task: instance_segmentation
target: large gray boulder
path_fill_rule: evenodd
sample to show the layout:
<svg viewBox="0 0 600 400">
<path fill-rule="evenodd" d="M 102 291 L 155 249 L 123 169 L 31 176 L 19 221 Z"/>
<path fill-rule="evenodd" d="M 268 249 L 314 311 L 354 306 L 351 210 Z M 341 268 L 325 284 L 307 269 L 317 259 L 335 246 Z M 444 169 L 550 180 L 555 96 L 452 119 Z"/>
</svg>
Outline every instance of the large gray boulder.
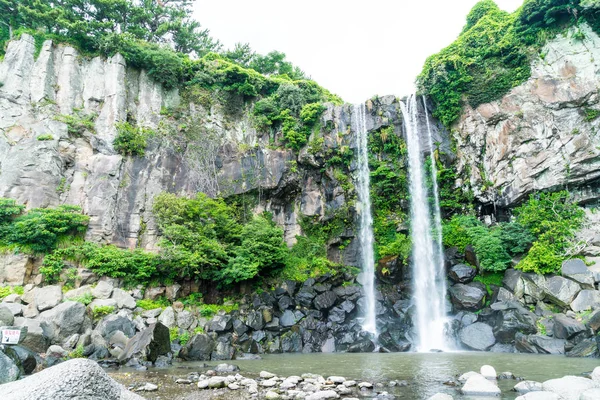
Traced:
<svg viewBox="0 0 600 400">
<path fill-rule="evenodd" d="M 575 312 L 578 312 L 591 309 L 595 309 L 600 308 L 600 292 L 596 290 L 591 290 L 587 289 L 581 291 L 574 300 L 570 304 L 571 309 Z"/>
<path fill-rule="evenodd" d="M 536 321 L 536 315 L 524 307 L 519 302 L 513 301 L 493 303 L 491 307 L 494 311 L 492 323 L 494 328 L 493 331 L 498 342 L 505 343 L 512 343 L 517 332 L 528 334 L 533 334 L 537 332 Z"/>
<path fill-rule="evenodd" d="M 467 285 L 459 283 L 451 287 L 449 290 L 451 301 L 455 309 L 460 310 L 468 310 L 475 311 L 481 309 L 484 304 L 487 292 L 479 286 L 473 285 Z"/>
<path fill-rule="evenodd" d="M 484 351 L 493 346 L 496 342 L 492 328 L 487 324 L 480 322 L 476 322 L 462 329 L 459 333 L 460 341 L 469 348 L 475 350 Z"/>
<path fill-rule="evenodd" d="M 53 343 L 61 343 L 72 335 L 81 332 L 85 318 L 86 308 L 82 303 L 71 301 L 67 301 L 50 310 L 44 311 L 39 315 L 38 320 L 40 323 L 45 322 L 47 327 L 44 331 Z"/>
<path fill-rule="evenodd" d="M 117 314 L 112 314 L 103 318 L 98 324 L 95 329 L 103 338 L 108 339 L 114 332 L 119 331 L 123 332 L 128 338 L 133 337 L 136 331 L 135 326 L 132 321 L 128 318 Z"/>
<path fill-rule="evenodd" d="M 143 398 L 128 391 L 121 385 L 108 376 L 106 372 L 95 362 L 91 360 L 79 358 L 64 362 L 18 381 L 0 386 L 0 398 L 15 400 L 66 400 L 70 399 L 89 400 L 111 400 L 120 399 L 143 400 Z"/>
<path fill-rule="evenodd" d="M 2 304 L 0 304 L 0 326 L 8 326 L 13 325 L 14 321 L 14 316 L 10 309 L 6 307 Z"/>
<path fill-rule="evenodd" d="M 476 268 L 470 266 L 465 264 L 457 264 L 450 268 L 449 273 L 448 271 L 448 276 L 453 282 L 458 283 L 468 283 L 472 281 L 475 277 L 477 273 Z"/>
<path fill-rule="evenodd" d="M 594 289 L 594 285 L 595 281 L 593 274 L 588 268 L 585 264 L 583 260 L 579 259 L 569 259 L 571 260 L 566 260 L 562 263 L 561 272 L 562 276 L 572 280 L 580 284 L 583 288 L 590 289 Z"/>
<path fill-rule="evenodd" d="M 598 348 L 596 340 L 592 339 L 583 339 L 572 348 L 566 352 L 566 357 L 572 357 L 597 358 L 599 354 Z"/>
<path fill-rule="evenodd" d="M 522 298 L 524 290 L 522 276 L 523 275 L 522 271 L 513 269 L 509 269 L 505 271 L 504 277 L 502 283 L 503 287 L 510 291 L 514 296 L 518 299 Z"/>
<path fill-rule="evenodd" d="M 547 300 L 561 307 L 568 307 L 580 291 L 581 289 L 578 283 L 560 276 L 554 276 L 546 280 L 546 285 L 544 289 L 545 297 Z"/>
<path fill-rule="evenodd" d="M 136 302 L 134 298 L 128 293 L 124 290 L 119 288 L 115 288 L 112 292 L 111 298 L 117 301 L 117 308 L 121 308 L 134 309 L 136 306 Z"/>
<path fill-rule="evenodd" d="M 159 322 L 151 325 L 143 331 L 139 332 L 129 340 L 120 356 L 118 357 L 119 361 L 123 362 L 135 357 L 141 361 L 149 361 L 154 363 L 160 355 L 166 355 L 171 351 L 169 329 Z"/>
<path fill-rule="evenodd" d="M 17 354 L 9 346 L 4 349 L 0 349 L 0 385 L 17 380 L 21 374 L 20 360 Z M 1 396 L 2 390 L 2 386 L 0 386 L 0 398 L 4 399 L 6 397 Z"/>
<path fill-rule="evenodd" d="M 21 344 L 26 347 L 38 353 L 44 353 L 50 344 L 50 338 L 48 335 L 48 326 L 46 322 L 41 322 L 36 319 L 19 317 L 15 319 L 15 326 L 19 326 L 26 327 L 28 331 L 27 335 Z"/>
<path fill-rule="evenodd" d="M 337 299 L 337 295 L 332 291 L 325 291 L 315 297 L 313 301 L 314 307 L 318 310 L 327 310 L 334 306 Z"/>
<path fill-rule="evenodd" d="M 212 320 L 209 325 L 208 330 L 216 332 L 224 332 L 228 331 L 232 329 L 232 320 L 231 316 L 227 315 L 223 315 L 219 314 L 219 315 L 214 316 Z"/>
<path fill-rule="evenodd" d="M 171 307 L 166 307 L 159 316 L 158 318 L 158 322 L 162 323 L 164 325 L 169 328 L 177 326 L 176 325 L 176 318 L 174 309 Z"/>
<path fill-rule="evenodd" d="M 520 333 L 516 333 L 515 338 L 515 346 L 517 350 L 524 353 L 555 354 L 565 354 L 565 346 L 566 340 L 562 339 L 552 338 L 541 335 L 525 335 Z"/>
<path fill-rule="evenodd" d="M 34 301 L 37 307 L 40 312 L 57 306 L 61 302 L 62 298 L 62 291 L 60 286 L 56 285 L 50 285 L 52 286 L 39 287 L 34 290 Z"/>
<path fill-rule="evenodd" d="M 480 374 L 475 373 L 470 376 L 465 383 L 461 390 L 464 395 L 471 396 L 499 396 L 501 392 L 497 385 L 492 381 L 487 379 Z"/>
<path fill-rule="evenodd" d="M 106 281 L 100 281 L 92 290 L 92 294 L 94 298 L 99 299 L 108 299 L 110 298 L 113 291 L 113 285 L 110 283 Z"/>
<path fill-rule="evenodd" d="M 579 400 L 581 394 L 590 389 L 596 388 L 600 387 L 599 383 L 590 379 L 576 376 L 566 376 L 562 378 L 553 379 L 543 382 L 542 387 L 544 391 L 555 393 L 562 400 Z"/>
<path fill-rule="evenodd" d="M 215 348 L 215 342 L 209 335 L 205 334 L 196 334 L 190 339 L 186 345 L 180 350 L 179 355 L 180 358 L 191 361 L 194 360 L 210 360 L 211 354 Z"/>
<path fill-rule="evenodd" d="M 554 319 L 554 337 L 561 339 L 571 339 L 578 334 L 587 330 L 586 326 L 574 319 L 570 318 L 563 314 L 557 314 Z"/>
</svg>

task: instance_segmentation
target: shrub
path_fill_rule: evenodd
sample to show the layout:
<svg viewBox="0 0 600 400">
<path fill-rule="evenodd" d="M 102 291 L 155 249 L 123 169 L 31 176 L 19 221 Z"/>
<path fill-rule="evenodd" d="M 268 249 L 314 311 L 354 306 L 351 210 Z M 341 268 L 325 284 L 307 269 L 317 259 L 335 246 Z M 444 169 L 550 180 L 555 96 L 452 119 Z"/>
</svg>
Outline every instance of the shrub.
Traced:
<svg viewBox="0 0 600 400">
<path fill-rule="evenodd" d="M 44 134 L 37 137 L 38 142 L 39 141 L 49 141 L 54 140 L 53 136 L 50 134 Z"/>
<path fill-rule="evenodd" d="M 37 208 L 15 218 L 10 228 L 9 232 L 5 232 L 6 242 L 23 246 L 35 252 L 44 253 L 52 251 L 60 240 L 65 238 L 84 234 L 87 229 L 89 218 L 81 213 L 81 208 L 76 206 L 62 205 L 55 208 Z"/>
<path fill-rule="evenodd" d="M 315 125 L 326 108 L 320 103 L 311 103 L 303 106 L 300 112 L 300 118 L 302 122 L 308 126 L 312 126 Z"/>
<path fill-rule="evenodd" d="M 164 309 L 165 308 L 169 306 L 170 304 L 167 299 L 163 297 L 160 297 L 155 300 L 145 299 L 137 300 L 136 303 L 137 307 L 139 307 L 145 310 L 150 310 L 160 308 Z"/>
<path fill-rule="evenodd" d="M 93 295 L 90 293 L 86 293 L 81 296 L 71 298 L 72 302 L 73 301 L 79 302 L 87 306 L 88 305 L 93 301 Z"/>
<path fill-rule="evenodd" d="M 115 308 L 116 307 L 110 306 L 98 306 L 93 308 L 92 313 L 93 319 L 96 320 L 100 319 L 114 312 Z"/>
<path fill-rule="evenodd" d="M 78 345 L 77 348 L 69 353 L 68 356 L 69 359 L 80 358 L 84 358 L 84 346 L 82 345 Z"/>
<path fill-rule="evenodd" d="M 117 135 L 114 140 L 113 143 L 115 150 L 124 156 L 138 156 L 143 157 L 147 146 L 147 137 L 152 134 L 151 130 L 143 127 L 131 125 L 130 123 L 126 122 L 116 123 L 117 131 Z"/>
<path fill-rule="evenodd" d="M 85 114 L 75 113 L 72 115 L 65 114 L 63 115 L 59 115 L 55 117 L 56 120 L 65 123 L 67 126 L 67 130 L 70 135 L 77 137 L 81 137 L 85 131 L 88 131 L 95 134 L 95 120 L 97 116 L 96 114 Z"/>
</svg>

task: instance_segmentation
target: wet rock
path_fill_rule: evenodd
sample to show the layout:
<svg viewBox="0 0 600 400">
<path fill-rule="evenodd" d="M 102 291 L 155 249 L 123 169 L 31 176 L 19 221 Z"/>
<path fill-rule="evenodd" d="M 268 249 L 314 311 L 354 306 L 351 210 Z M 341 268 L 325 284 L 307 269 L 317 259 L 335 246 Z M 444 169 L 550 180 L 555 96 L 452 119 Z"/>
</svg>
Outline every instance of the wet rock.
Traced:
<svg viewBox="0 0 600 400">
<path fill-rule="evenodd" d="M 545 299 L 561 307 L 567 307 L 575 298 L 581 289 L 578 283 L 568 279 L 558 276 L 554 276 L 546 280 L 546 285 L 544 289 Z"/>
<path fill-rule="evenodd" d="M 488 365 L 485 365 L 480 368 L 480 374 L 487 379 L 491 379 L 494 380 L 498 377 L 497 376 L 496 370 L 492 366 Z"/>
<path fill-rule="evenodd" d="M 589 289 L 594 289 L 594 277 L 585 264 L 582 259 L 572 259 L 566 260 L 562 263 L 561 271 L 561 275 L 578 283 L 584 288 Z"/>
<path fill-rule="evenodd" d="M 20 360 L 17 354 L 10 347 L 5 347 L 4 349 L 0 349 L 0 384 L 3 384 L 17 380 L 21 374 L 21 369 Z M 2 387 L 0 387 L 0 395 L 2 392 Z"/>
<path fill-rule="evenodd" d="M 290 310 L 286 310 L 281 316 L 279 320 L 280 325 L 284 327 L 289 327 L 293 326 L 296 322 L 296 319 L 294 313 Z"/>
<path fill-rule="evenodd" d="M 362 352 L 360 353 L 369 352 L 373 352 L 375 349 L 375 345 L 370 339 L 364 338 L 349 346 L 347 351 L 351 353 L 355 353 Z"/>
<path fill-rule="evenodd" d="M 190 339 L 186 345 L 181 349 L 179 353 L 179 357 L 183 359 L 188 361 L 199 360 L 210 360 L 211 353 L 212 353 L 215 347 L 214 340 L 209 336 L 205 334 L 196 334 Z"/>
<path fill-rule="evenodd" d="M 338 306 L 331 309 L 328 316 L 328 320 L 333 323 L 342 324 L 345 322 L 346 317 L 346 313 L 342 308 Z"/>
<path fill-rule="evenodd" d="M 517 302 L 513 301 L 494 303 L 491 307 L 494 311 L 494 317 L 492 322 L 494 334 L 498 342 L 505 343 L 509 343 L 513 342 L 516 333 L 520 332 L 524 334 L 532 334 L 537 332 L 536 321 L 536 315 L 526 309 Z"/>
<path fill-rule="evenodd" d="M 186 330 L 190 328 L 195 321 L 195 317 L 194 316 L 191 312 L 186 310 L 183 310 L 177 313 L 177 326 L 182 329 Z"/>
<path fill-rule="evenodd" d="M 309 395 L 304 399 L 308 400 L 316 400 L 333 399 L 341 397 L 333 390 L 325 390 L 323 391 L 318 391 Z"/>
<path fill-rule="evenodd" d="M 218 376 L 214 376 L 208 379 L 208 388 L 212 388 L 213 389 L 218 388 L 222 388 L 226 387 L 227 383 L 227 378 Z"/>
<path fill-rule="evenodd" d="M 337 295 L 332 291 L 326 291 L 316 296 L 313 301 L 314 307 L 318 310 L 327 310 L 331 308 L 335 303 L 337 299 Z"/>
<path fill-rule="evenodd" d="M 148 382 L 143 385 L 135 389 L 136 392 L 153 392 L 158 390 L 158 386 L 154 384 Z"/>
<path fill-rule="evenodd" d="M 22 346 L 18 345 L 12 345 L 11 348 L 18 357 L 19 358 L 21 367 L 26 375 L 33 373 L 33 372 L 37 366 L 37 361 L 38 355 L 32 351 Z"/>
<path fill-rule="evenodd" d="M 462 329 L 459 333 L 459 337 L 461 342 L 470 349 L 482 351 L 487 350 L 496 343 L 492 328 L 485 323 L 477 322 Z"/>
<path fill-rule="evenodd" d="M 302 338 L 298 332 L 291 331 L 287 332 L 281 336 L 281 348 L 282 352 L 287 353 L 302 352 Z"/>
<path fill-rule="evenodd" d="M 451 287 L 449 290 L 451 301 L 454 307 L 459 310 L 468 310 L 475 311 L 481 309 L 483 306 L 485 301 L 486 291 L 477 286 L 461 284 L 460 283 Z"/>
<path fill-rule="evenodd" d="M 458 264 L 453 266 L 450 270 L 448 274 L 449 278 L 456 283 L 468 283 L 472 281 L 475 277 L 477 273 L 476 269 L 468 265 L 464 264 Z"/>
<path fill-rule="evenodd" d="M 599 387 L 598 383 L 590 379 L 574 376 L 564 376 L 566 377 L 545 381 L 542 385 L 543 391 L 551 392 L 559 396 L 560 400 L 579 400 L 581 394 L 587 390 Z"/>
<path fill-rule="evenodd" d="M 468 378 L 461 390 L 464 395 L 471 396 L 499 396 L 501 392 L 497 385 L 491 381 L 479 374 L 477 374 Z"/>
<path fill-rule="evenodd" d="M 581 323 L 573 319 L 568 317 L 563 314 L 557 314 L 554 319 L 554 337 L 561 339 L 572 339 L 576 335 L 587 330 L 587 328 Z"/>
<path fill-rule="evenodd" d="M 490 352 L 499 353 L 515 353 L 517 352 L 514 345 L 510 344 L 507 344 L 497 343 L 489 349 Z"/>
<path fill-rule="evenodd" d="M 235 352 L 232 342 L 231 333 L 223 336 L 218 337 L 215 343 L 215 347 L 211 355 L 211 360 L 231 360 Z"/>
<path fill-rule="evenodd" d="M 218 364 L 214 369 L 215 372 L 220 373 L 229 373 L 239 371 L 240 369 L 238 366 L 230 364 L 224 363 L 220 364 Z"/>
<path fill-rule="evenodd" d="M 251 328 L 256 331 L 258 331 L 262 330 L 264 326 L 264 322 L 262 312 L 253 310 L 248 313 L 248 318 L 247 316 L 246 324 Z"/>
<path fill-rule="evenodd" d="M 509 269 L 505 271 L 505 272 L 502 284 L 504 288 L 508 290 L 518 299 L 523 298 L 523 282 L 522 277 L 523 273 L 521 271 L 513 269 Z"/>
<path fill-rule="evenodd" d="M 529 353 L 552 354 L 564 354 L 566 341 L 563 339 L 556 339 L 541 335 L 524 335 L 518 332 L 515 336 L 515 348 L 521 352 Z"/>
<path fill-rule="evenodd" d="M 598 357 L 599 353 L 597 343 L 594 339 L 584 339 L 577 344 L 570 350 L 566 352 L 566 357 Z"/>
<path fill-rule="evenodd" d="M 136 358 L 142 361 L 156 362 L 159 356 L 166 355 L 171 351 L 170 342 L 169 329 L 159 322 L 151 325 L 128 340 L 124 350 L 118 358 L 120 362 L 126 362 L 132 358 Z"/>
<path fill-rule="evenodd" d="M 525 394 L 530 392 L 541 391 L 542 391 L 542 383 L 534 381 L 526 380 L 528 381 L 522 381 L 518 383 L 514 386 L 514 390 L 520 394 Z"/>
</svg>

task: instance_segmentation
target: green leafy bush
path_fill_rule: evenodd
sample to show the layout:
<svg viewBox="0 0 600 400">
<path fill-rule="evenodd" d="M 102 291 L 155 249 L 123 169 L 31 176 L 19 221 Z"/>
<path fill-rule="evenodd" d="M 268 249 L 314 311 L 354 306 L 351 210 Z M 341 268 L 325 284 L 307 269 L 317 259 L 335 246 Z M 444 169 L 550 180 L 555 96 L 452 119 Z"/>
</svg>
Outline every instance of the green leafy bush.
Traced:
<svg viewBox="0 0 600 400">
<path fill-rule="evenodd" d="M 97 320 L 102 318 L 114 312 L 115 311 L 115 307 L 111 306 L 97 306 L 92 309 L 92 315 L 94 320 Z"/>
<path fill-rule="evenodd" d="M 442 51 L 428 58 L 421 73 L 417 79 L 420 90 L 431 97 L 436 107 L 433 114 L 445 125 L 449 127 L 460 115 L 462 106 L 466 103 L 473 107 L 498 99 L 512 88 L 527 80 L 530 75 L 530 62 L 533 57 L 537 57 L 546 40 L 567 27 L 575 25 L 580 20 L 587 20 L 598 33 L 600 12 L 596 7 L 586 8 L 579 6 L 579 1 L 567 0 L 527 0 L 521 8 L 510 14 L 501 10 L 490 0 L 483 0 L 476 4 L 468 15 L 466 25 L 457 39 Z"/>
<path fill-rule="evenodd" d="M 95 120 L 97 116 L 96 114 L 82 114 L 78 112 L 71 115 L 65 114 L 56 116 L 55 119 L 66 124 L 69 135 L 76 137 L 80 137 L 87 131 L 95 134 Z"/>
<path fill-rule="evenodd" d="M 60 240 L 69 237 L 83 235 L 87 229 L 89 218 L 81 213 L 81 208 L 76 206 L 62 205 L 55 208 L 37 208 L 15 218 L 11 224 L 9 229 L 3 229 L 2 235 L 7 243 L 22 246 L 34 252 L 45 253 L 52 251 Z"/>
<path fill-rule="evenodd" d="M 136 303 L 137 307 L 139 307 L 145 310 L 151 310 L 155 309 L 160 308 L 164 309 L 170 305 L 168 301 L 165 297 L 160 297 L 155 300 L 145 299 L 137 300 Z"/>
<path fill-rule="evenodd" d="M 90 293 L 86 293 L 81 296 L 71 298 L 70 300 L 78 302 L 83 304 L 87 306 L 88 305 L 93 301 L 93 295 Z"/>
<path fill-rule="evenodd" d="M 54 140 L 54 137 L 50 134 L 41 134 L 43 135 L 39 135 L 37 138 L 38 141 L 49 141 Z"/>
<path fill-rule="evenodd" d="M 143 157 L 147 146 L 147 139 L 152 133 L 152 131 L 146 128 L 128 123 L 128 122 L 116 123 L 117 135 L 114 140 L 113 143 L 115 150 L 124 156 L 138 156 Z"/>
</svg>

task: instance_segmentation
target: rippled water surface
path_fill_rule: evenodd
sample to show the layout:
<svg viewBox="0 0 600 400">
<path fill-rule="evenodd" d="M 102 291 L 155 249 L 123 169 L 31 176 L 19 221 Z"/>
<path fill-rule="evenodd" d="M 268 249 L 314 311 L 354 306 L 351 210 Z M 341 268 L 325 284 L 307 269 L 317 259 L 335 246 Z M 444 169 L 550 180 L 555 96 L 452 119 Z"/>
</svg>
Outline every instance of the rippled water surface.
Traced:
<svg viewBox="0 0 600 400">
<path fill-rule="evenodd" d="M 387 384 L 391 380 L 406 380 L 410 385 L 400 388 L 379 388 L 407 399 L 424 399 L 438 392 L 450 393 L 457 398 L 465 398 L 458 395 L 457 388 L 444 385 L 444 382 L 455 379 L 458 375 L 471 370 L 478 371 L 481 365 L 490 364 L 499 372 L 509 371 L 518 376 L 530 380 L 542 381 L 567 375 L 579 375 L 591 372 L 595 367 L 600 365 L 600 360 L 596 359 L 567 358 L 562 356 L 468 352 L 456 352 L 452 353 L 393 353 L 389 354 L 373 353 L 296 354 L 264 355 L 262 360 L 237 360 L 230 362 L 239 366 L 243 375 L 254 376 L 264 369 L 282 376 L 299 375 L 303 373 L 314 373 L 326 376 L 336 375 L 359 380 L 365 380 Z M 184 376 L 190 371 L 203 371 L 203 363 L 188 362 L 175 364 L 172 369 L 160 371 L 163 376 Z M 502 399 L 515 399 L 516 393 L 509 391 L 517 382 L 513 380 L 500 380 L 499 385 L 503 392 Z M 215 366 L 218 362 L 209 362 L 208 365 Z"/>
</svg>

